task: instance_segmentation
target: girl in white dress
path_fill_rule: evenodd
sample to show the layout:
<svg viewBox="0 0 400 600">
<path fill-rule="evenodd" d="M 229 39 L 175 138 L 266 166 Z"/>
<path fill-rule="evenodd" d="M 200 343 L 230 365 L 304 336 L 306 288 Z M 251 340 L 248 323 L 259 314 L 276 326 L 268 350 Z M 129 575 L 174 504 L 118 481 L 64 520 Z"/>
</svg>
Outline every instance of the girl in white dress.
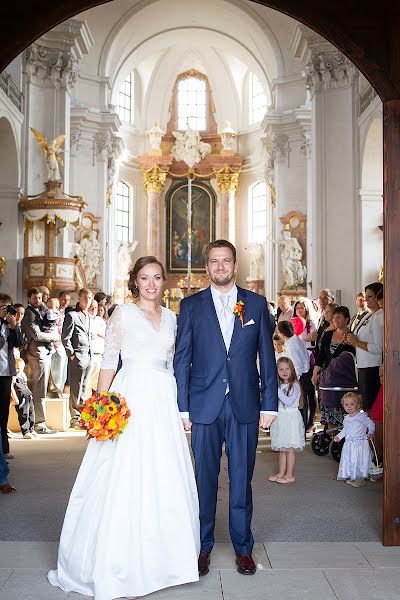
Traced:
<svg viewBox="0 0 400 600">
<path fill-rule="evenodd" d="M 279 401 L 277 418 L 270 427 L 271 443 L 272 450 L 279 451 L 279 462 L 278 473 L 268 477 L 269 481 L 285 484 L 295 482 L 294 471 L 296 459 L 296 452 L 304 450 L 305 440 L 305 435 L 303 419 L 299 410 L 299 404 L 301 396 L 301 388 L 297 378 L 295 368 L 291 359 L 287 357 L 282 357 L 277 360 L 278 386 L 278 395 Z"/>
<path fill-rule="evenodd" d="M 107 325 L 105 348 L 97 391 L 115 391 L 125 397 L 132 414 L 122 435 L 115 441 L 98 442 L 90 440 L 69 501 L 60 541 L 57 569 L 48 573 L 49 582 L 67 592 L 75 592 L 101 600 L 142 596 L 161 589 L 198 580 L 199 523 L 197 490 L 189 451 L 176 400 L 176 385 L 172 368 L 176 323 L 175 314 L 157 304 L 165 278 L 163 266 L 153 257 L 142 257 L 136 263 L 129 280 L 129 287 L 139 302 L 116 307 Z M 120 355 L 123 367 L 117 372 Z"/>
<path fill-rule="evenodd" d="M 365 480 L 368 476 L 368 472 L 371 466 L 372 454 L 369 444 L 369 439 L 371 439 L 375 430 L 375 423 L 361 409 L 361 403 L 362 399 L 361 395 L 351 392 L 343 396 L 341 402 L 343 407 L 347 414 L 343 422 L 343 429 L 334 437 L 334 441 L 338 442 L 345 437 L 345 441 L 342 450 L 337 479 L 344 480 L 354 487 L 360 487 L 365 485 Z"/>
</svg>

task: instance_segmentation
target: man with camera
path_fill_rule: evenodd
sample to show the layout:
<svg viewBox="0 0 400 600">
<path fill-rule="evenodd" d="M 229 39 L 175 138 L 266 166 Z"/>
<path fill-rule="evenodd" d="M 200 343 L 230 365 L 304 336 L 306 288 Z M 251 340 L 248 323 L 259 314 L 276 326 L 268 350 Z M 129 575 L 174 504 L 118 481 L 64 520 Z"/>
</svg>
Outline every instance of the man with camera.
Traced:
<svg viewBox="0 0 400 600">
<path fill-rule="evenodd" d="M 10 453 L 9 443 L 7 433 L 7 427 L 9 412 L 12 378 L 16 374 L 13 348 L 23 345 L 23 338 L 20 326 L 17 325 L 16 310 L 12 303 L 12 299 L 8 294 L 0 293 L 0 426 L 1 432 L 2 450 L 6 459 L 14 458 Z"/>
<path fill-rule="evenodd" d="M 32 288 L 28 290 L 28 304 L 21 324 L 22 330 L 27 339 L 27 351 L 26 355 L 31 372 L 31 385 L 35 410 L 36 420 L 35 431 L 40 434 L 57 433 L 46 426 L 43 403 L 42 399 L 46 397 L 51 364 L 51 355 L 54 349 L 53 342 L 57 340 L 59 335 L 57 331 L 50 331 L 46 332 L 42 331 L 43 325 L 43 318 L 40 311 L 42 303 L 42 292 L 37 288 Z"/>
</svg>

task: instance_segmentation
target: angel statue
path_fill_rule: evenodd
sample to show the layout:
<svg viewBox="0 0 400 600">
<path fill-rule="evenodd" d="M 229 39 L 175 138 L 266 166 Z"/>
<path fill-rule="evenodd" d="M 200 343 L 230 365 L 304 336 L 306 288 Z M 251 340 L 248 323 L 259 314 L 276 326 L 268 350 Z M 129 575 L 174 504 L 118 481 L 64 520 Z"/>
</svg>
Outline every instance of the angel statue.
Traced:
<svg viewBox="0 0 400 600">
<path fill-rule="evenodd" d="M 61 147 L 63 144 L 66 136 L 63 134 L 56 137 L 50 145 L 44 136 L 35 128 L 31 127 L 30 129 L 44 152 L 48 171 L 48 181 L 61 181 L 61 178 L 59 168 L 59 164 L 64 165 L 61 156 Z"/>
</svg>

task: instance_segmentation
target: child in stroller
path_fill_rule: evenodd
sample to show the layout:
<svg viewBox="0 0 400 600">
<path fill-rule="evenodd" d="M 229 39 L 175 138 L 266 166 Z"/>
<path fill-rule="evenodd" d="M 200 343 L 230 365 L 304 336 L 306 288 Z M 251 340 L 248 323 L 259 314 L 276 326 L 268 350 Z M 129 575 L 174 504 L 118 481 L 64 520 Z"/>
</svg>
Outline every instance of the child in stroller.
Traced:
<svg viewBox="0 0 400 600">
<path fill-rule="evenodd" d="M 335 358 L 332 358 L 327 367 L 322 374 L 319 381 L 321 424 L 325 425 L 323 430 L 314 434 L 310 442 L 311 448 L 316 455 L 321 456 L 328 454 L 336 461 L 340 462 L 341 451 L 344 441 L 336 442 L 332 439 L 343 427 L 343 421 L 346 414 L 341 404 L 341 400 L 344 394 L 351 391 L 356 393 L 358 389 L 356 374 L 354 355 L 350 352 L 345 351 Z"/>
</svg>

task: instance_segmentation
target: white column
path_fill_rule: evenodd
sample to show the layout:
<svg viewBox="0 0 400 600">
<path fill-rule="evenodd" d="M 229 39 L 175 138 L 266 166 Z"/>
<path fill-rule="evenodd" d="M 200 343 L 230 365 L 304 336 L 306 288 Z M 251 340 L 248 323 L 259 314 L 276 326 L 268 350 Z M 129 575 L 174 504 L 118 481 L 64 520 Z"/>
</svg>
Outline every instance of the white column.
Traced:
<svg viewBox="0 0 400 600">
<path fill-rule="evenodd" d="M 318 294 L 319 289 L 327 287 L 333 290 L 341 290 L 341 303 L 352 307 L 359 274 L 359 259 L 357 245 L 357 183 L 358 143 L 356 109 L 356 91 L 357 71 L 352 63 L 328 43 L 323 41 L 317 36 L 317 41 L 310 44 L 310 54 L 306 69 L 306 82 L 310 92 L 312 111 L 312 212 L 313 217 L 312 234 L 313 295 Z"/>
<path fill-rule="evenodd" d="M 312 152 L 311 131 L 303 134 L 303 142 L 301 147 L 306 161 L 306 172 L 307 218 L 307 294 L 314 297 L 313 290 L 313 274 L 314 270 L 313 265 L 313 192 L 312 187 L 313 183 L 312 158 Z"/>
<path fill-rule="evenodd" d="M 83 54 L 88 53 L 93 41 L 86 23 L 75 18 L 62 23 L 36 41 L 25 51 L 23 61 L 23 79 L 26 115 L 23 146 L 25 147 L 23 185 L 26 194 L 37 194 L 43 190 L 43 183 L 48 179 L 41 149 L 30 131 L 30 127 L 37 128 L 51 142 L 58 134 L 65 134 L 64 168 L 61 170 L 62 174 L 64 191 L 69 192 L 69 159 L 71 90 L 78 76 L 78 63 Z"/>
</svg>

